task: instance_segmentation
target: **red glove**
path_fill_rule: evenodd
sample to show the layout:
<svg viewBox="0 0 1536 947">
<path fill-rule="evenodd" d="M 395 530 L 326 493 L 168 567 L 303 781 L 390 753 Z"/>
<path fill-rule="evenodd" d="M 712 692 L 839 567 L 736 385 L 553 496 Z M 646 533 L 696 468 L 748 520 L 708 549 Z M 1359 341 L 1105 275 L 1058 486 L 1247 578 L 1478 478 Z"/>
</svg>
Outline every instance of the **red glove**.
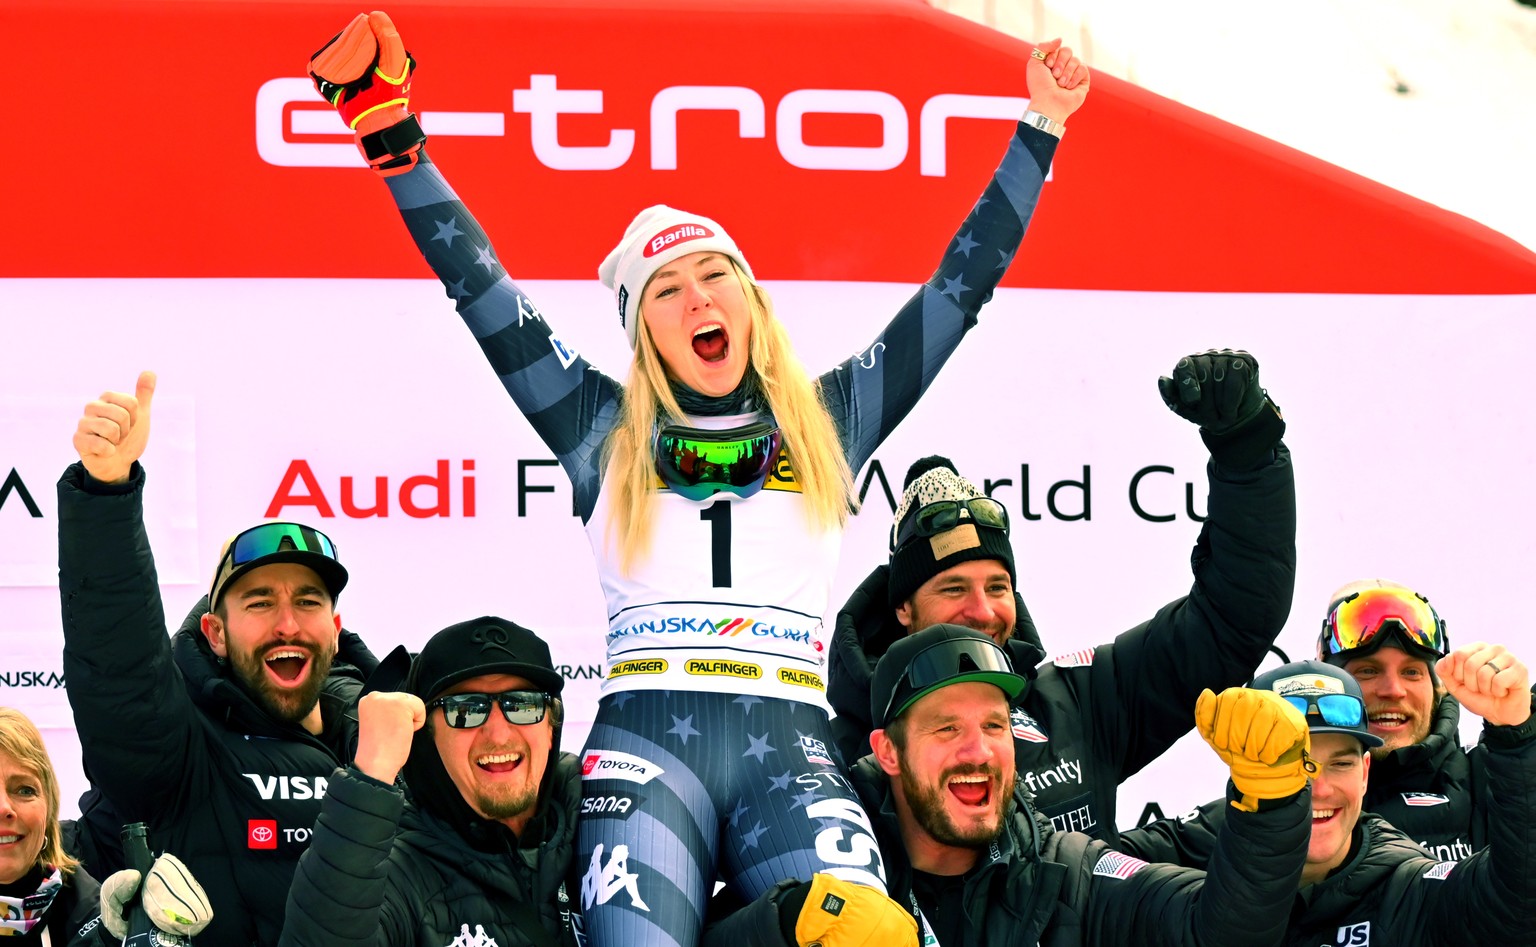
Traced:
<svg viewBox="0 0 1536 947">
<path fill-rule="evenodd" d="M 416 65 L 387 14 L 378 11 L 359 15 L 310 58 L 308 71 L 321 95 L 335 106 L 355 136 L 359 148 L 370 166 L 383 177 L 406 172 L 414 168 L 425 137 L 415 115 L 408 110 L 412 74 Z"/>
</svg>

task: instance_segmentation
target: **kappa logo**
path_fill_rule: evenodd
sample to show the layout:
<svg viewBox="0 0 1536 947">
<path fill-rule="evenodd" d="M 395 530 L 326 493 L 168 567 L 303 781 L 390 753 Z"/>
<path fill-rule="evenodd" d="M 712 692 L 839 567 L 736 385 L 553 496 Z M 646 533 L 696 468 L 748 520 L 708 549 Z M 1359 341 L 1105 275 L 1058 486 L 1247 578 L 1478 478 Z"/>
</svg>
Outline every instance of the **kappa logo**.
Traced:
<svg viewBox="0 0 1536 947">
<path fill-rule="evenodd" d="M 600 749 L 587 751 L 582 760 L 582 779 L 619 779 L 642 784 L 648 783 L 664 772 L 663 768 L 645 759 L 618 751 Z"/>
<path fill-rule="evenodd" d="M 605 865 L 602 861 L 604 846 L 600 843 L 594 849 L 587 873 L 583 877 L 581 885 L 582 906 L 584 911 L 590 910 L 594 905 L 606 904 L 622 890 L 629 895 L 631 906 L 648 913 L 649 909 L 638 891 L 638 874 L 629 872 L 627 865 L 628 847 L 624 844 L 615 844 Z"/>
<path fill-rule="evenodd" d="M 644 258 L 649 258 L 675 244 L 715 236 L 714 232 L 708 228 L 694 223 L 688 223 L 675 226 L 657 235 L 650 240 L 643 254 Z"/>
<path fill-rule="evenodd" d="M 472 934 L 468 924 L 462 924 L 460 932 L 455 938 L 443 947 L 499 947 L 495 939 L 486 933 L 482 925 L 476 924 Z"/>
<path fill-rule="evenodd" d="M 801 736 L 798 741 L 807 761 L 811 763 L 830 766 L 834 764 L 829 752 L 824 742 L 809 736 Z"/>
<path fill-rule="evenodd" d="M 1049 739 L 1036 720 L 1021 708 L 1013 708 L 1010 712 L 1010 719 L 1013 736 L 1019 740 L 1034 743 L 1046 743 Z"/>
<path fill-rule="evenodd" d="M 1370 922 L 1367 921 L 1352 925 L 1342 926 L 1338 929 L 1334 947 L 1368 947 L 1370 940 Z"/>
<path fill-rule="evenodd" d="M 278 825 L 276 820 L 248 820 L 248 848 L 255 850 L 275 850 L 277 846 Z"/>
<path fill-rule="evenodd" d="M 1405 792 L 1401 794 L 1406 805 L 1416 807 L 1429 807 L 1448 804 L 1450 800 L 1446 795 L 1418 792 Z"/>
</svg>

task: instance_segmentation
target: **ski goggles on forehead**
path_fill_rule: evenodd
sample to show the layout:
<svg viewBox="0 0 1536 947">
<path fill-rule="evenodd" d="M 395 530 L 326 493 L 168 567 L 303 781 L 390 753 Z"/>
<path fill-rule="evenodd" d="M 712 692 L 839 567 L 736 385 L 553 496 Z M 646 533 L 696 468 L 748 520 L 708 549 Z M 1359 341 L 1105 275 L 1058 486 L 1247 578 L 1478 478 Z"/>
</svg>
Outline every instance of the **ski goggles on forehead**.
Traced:
<svg viewBox="0 0 1536 947">
<path fill-rule="evenodd" d="M 1328 726 L 1361 729 L 1366 728 L 1366 716 L 1363 702 L 1354 696 L 1346 694 L 1326 694 L 1314 696 L 1285 695 L 1284 700 L 1302 713 L 1304 717 L 1317 716 Z"/>
<path fill-rule="evenodd" d="M 902 675 L 896 682 L 878 725 L 885 726 L 928 692 L 942 685 L 969 680 L 977 680 L 995 684 L 1013 701 L 1027 685 L 1027 680 L 1015 671 L 1005 652 L 992 641 L 969 638 L 951 638 L 931 645 L 912 657 Z"/>
<path fill-rule="evenodd" d="M 1358 592 L 1336 603 L 1324 620 L 1320 640 L 1320 653 L 1325 657 L 1381 644 L 1381 636 L 1396 631 L 1409 644 L 1415 645 L 1443 656 L 1449 653 L 1448 638 L 1443 621 L 1422 595 L 1401 588 L 1373 588 Z"/>
<path fill-rule="evenodd" d="M 282 552 L 299 552 L 315 554 L 340 564 L 336 548 L 330 537 L 314 528 L 293 523 L 271 522 L 252 527 L 236 535 L 228 544 L 219 563 L 210 591 L 210 607 L 216 603 L 220 590 L 233 574 L 242 567 L 265 557 Z"/>
<path fill-rule="evenodd" d="M 762 422 L 729 429 L 708 430 L 679 426 L 662 427 L 656 434 L 654 448 L 658 476 L 669 489 L 690 500 L 703 500 L 722 492 L 743 498 L 750 497 L 761 490 L 777 466 L 782 444 L 782 432 L 774 425 Z"/>
<path fill-rule="evenodd" d="M 891 550 L 898 549 L 914 539 L 930 537 L 946 532 L 967 521 L 980 526 L 1002 530 L 1006 534 L 1010 528 L 1007 510 L 1000 501 L 985 496 L 959 500 L 942 500 L 924 505 L 892 529 Z"/>
<path fill-rule="evenodd" d="M 474 729 L 483 725 L 488 721 L 493 703 L 499 705 L 506 722 L 515 725 L 529 725 L 541 722 L 544 718 L 551 697 L 548 693 L 529 691 L 506 691 L 494 694 L 482 693 L 465 693 L 448 695 L 434 699 L 427 704 L 428 710 L 438 707 L 443 709 L 445 722 L 453 729 Z"/>
</svg>

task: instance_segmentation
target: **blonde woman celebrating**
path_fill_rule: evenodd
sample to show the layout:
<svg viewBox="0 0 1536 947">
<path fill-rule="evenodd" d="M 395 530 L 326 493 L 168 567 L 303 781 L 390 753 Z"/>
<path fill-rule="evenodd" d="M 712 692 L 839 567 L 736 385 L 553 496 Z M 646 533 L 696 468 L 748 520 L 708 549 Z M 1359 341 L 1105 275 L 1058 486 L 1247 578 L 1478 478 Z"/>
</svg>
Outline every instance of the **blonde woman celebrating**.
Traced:
<svg viewBox="0 0 1536 947">
<path fill-rule="evenodd" d="M 785 878 L 811 879 L 852 899 L 884 891 L 883 868 L 869 826 L 834 757 L 824 695 L 821 629 L 844 527 L 854 503 L 853 474 L 911 408 L 977 317 L 1023 237 L 1065 122 L 1088 94 L 1088 70 L 1056 41 L 1036 48 L 1026 70 L 1031 102 L 986 190 L 943 253 L 940 267 L 874 340 L 879 359 L 851 359 L 813 380 L 800 365 L 744 253 L 718 221 L 661 204 L 640 211 L 599 269 L 635 355 L 622 386 L 561 347 L 539 310 L 506 275 L 485 235 L 424 152 L 425 137 L 407 108 L 413 64 L 387 15 L 362 13 L 309 63 L 316 85 L 349 123 L 369 164 L 383 176 L 409 230 L 508 392 L 565 469 L 597 562 L 609 613 L 607 681 L 583 759 L 583 817 L 577 851 L 585 932 L 598 947 L 647 943 L 694 945 L 716 876 L 751 901 Z M 786 919 L 807 903 L 804 885 L 785 890 Z M 481 768 L 510 774 L 523 762 L 488 757 Z M 955 795 L 958 810 L 986 803 Z"/>
</svg>

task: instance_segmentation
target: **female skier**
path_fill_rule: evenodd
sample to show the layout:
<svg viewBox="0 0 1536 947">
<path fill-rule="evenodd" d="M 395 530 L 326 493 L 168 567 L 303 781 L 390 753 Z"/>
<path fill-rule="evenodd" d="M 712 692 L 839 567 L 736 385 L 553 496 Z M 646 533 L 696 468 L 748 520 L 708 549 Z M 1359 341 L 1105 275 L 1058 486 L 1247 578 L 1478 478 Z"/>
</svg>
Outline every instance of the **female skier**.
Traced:
<svg viewBox="0 0 1536 947">
<path fill-rule="evenodd" d="M 912 407 L 976 318 L 1020 244 L 1066 121 L 1088 94 L 1088 70 L 1057 40 L 1034 49 L 1025 73 L 1031 101 L 998 168 L 931 276 L 866 351 L 813 380 L 804 372 L 746 258 L 723 227 L 707 217 L 660 205 L 641 210 L 599 269 L 635 354 L 623 386 L 560 345 L 537 307 L 506 275 L 486 236 L 425 153 L 425 136 L 407 108 L 413 62 L 386 14 L 361 14 L 312 58 L 309 70 L 321 93 L 347 120 L 369 165 L 384 177 L 406 225 L 508 392 L 565 469 L 597 563 L 609 614 L 607 680 L 583 758 L 583 818 L 578 841 L 585 932 L 598 947 L 644 943 L 696 944 L 716 875 L 751 901 L 783 879 L 830 875 L 859 898 L 858 885 L 884 892 L 883 869 L 868 821 L 834 759 L 825 698 L 821 624 L 854 491 L 853 474 Z"/>
</svg>

